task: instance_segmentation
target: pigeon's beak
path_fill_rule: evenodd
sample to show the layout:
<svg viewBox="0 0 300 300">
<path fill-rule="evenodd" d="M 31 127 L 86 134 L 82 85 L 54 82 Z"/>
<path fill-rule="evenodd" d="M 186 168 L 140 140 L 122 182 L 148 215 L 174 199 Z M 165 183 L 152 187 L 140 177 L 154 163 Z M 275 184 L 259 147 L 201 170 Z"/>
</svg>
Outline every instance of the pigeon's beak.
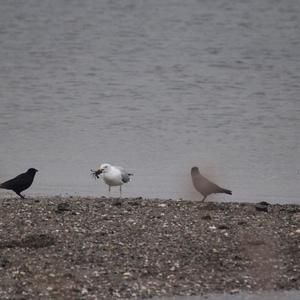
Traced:
<svg viewBox="0 0 300 300">
<path fill-rule="evenodd" d="M 98 174 L 102 174 L 103 170 L 104 169 L 98 169 L 97 172 Z"/>
</svg>

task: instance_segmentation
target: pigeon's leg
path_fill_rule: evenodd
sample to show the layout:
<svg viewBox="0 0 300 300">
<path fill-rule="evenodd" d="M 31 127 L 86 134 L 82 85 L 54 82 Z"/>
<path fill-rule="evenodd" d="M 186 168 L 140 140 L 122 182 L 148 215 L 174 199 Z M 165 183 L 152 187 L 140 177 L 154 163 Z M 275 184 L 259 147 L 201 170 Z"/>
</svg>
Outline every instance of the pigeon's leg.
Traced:
<svg viewBox="0 0 300 300">
<path fill-rule="evenodd" d="M 25 197 L 18 192 L 15 193 L 23 199 L 25 199 Z"/>
<path fill-rule="evenodd" d="M 109 184 L 108 188 L 109 186 L 109 196 L 110 198 L 111 190 L 111 186 Z"/>
<path fill-rule="evenodd" d="M 122 196 L 122 186 L 120 184 L 120 199 Z"/>
<path fill-rule="evenodd" d="M 204 202 L 207 196 L 203 196 L 205 197 L 202 199 L 202 202 Z"/>
</svg>

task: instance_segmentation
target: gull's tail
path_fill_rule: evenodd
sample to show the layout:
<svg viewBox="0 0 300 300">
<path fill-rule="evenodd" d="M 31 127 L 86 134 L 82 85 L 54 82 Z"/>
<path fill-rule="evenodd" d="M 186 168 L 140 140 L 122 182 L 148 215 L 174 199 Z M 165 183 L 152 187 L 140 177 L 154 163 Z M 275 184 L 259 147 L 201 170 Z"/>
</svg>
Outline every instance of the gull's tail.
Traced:
<svg viewBox="0 0 300 300">
<path fill-rule="evenodd" d="M 132 173 L 127 173 L 128 177 L 129 180 L 127 181 L 131 181 L 131 176 L 135 175 Z"/>
</svg>

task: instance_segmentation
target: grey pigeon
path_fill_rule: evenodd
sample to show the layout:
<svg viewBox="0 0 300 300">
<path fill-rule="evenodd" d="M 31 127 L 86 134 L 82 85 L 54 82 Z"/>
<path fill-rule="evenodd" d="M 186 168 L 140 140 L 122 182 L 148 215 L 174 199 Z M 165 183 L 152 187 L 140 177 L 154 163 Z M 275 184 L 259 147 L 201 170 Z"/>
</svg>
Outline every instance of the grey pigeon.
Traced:
<svg viewBox="0 0 300 300">
<path fill-rule="evenodd" d="M 204 201 L 208 195 L 216 193 L 223 193 L 227 194 L 232 195 L 232 191 L 222 188 L 209 180 L 200 174 L 198 167 L 194 167 L 191 169 L 191 173 L 193 184 L 195 188 L 198 192 L 204 196 L 202 200 L 203 203 Z"/>
</svg>

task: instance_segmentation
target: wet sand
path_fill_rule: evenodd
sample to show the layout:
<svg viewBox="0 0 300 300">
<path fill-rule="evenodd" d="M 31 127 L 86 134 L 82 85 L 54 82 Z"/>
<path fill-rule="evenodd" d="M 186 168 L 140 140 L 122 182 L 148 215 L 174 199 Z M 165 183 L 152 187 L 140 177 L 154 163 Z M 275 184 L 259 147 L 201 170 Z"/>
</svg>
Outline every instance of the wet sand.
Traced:
<svg viewBox="0 0 300 300">
<path fill-rule="evenodd" d="M 197 202 L 151 199 L 120 199 L 67 197 L 21 199 L 0 199 L 0 299 L 113 299 L 146 298 L 177 295 L 196 295 L 214 293 L 300 289 L 300 205 L 259 205 L 244 203 L 203 203 Z"/>
</svg>

